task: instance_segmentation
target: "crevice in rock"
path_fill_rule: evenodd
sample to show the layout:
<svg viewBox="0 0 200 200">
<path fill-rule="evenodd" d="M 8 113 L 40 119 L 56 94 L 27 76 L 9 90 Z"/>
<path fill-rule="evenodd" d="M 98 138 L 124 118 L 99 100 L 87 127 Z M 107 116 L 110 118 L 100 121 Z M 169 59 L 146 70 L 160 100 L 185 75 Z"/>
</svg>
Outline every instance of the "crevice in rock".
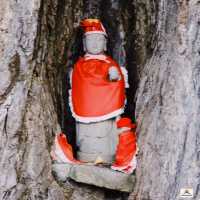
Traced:
<svg viewBox="0 0 200 200">
<path fill-rule="evenodd" d="M 7 96 L 11 91 L 15 85 L 20 73 L 20 67 L 19 69 L 20 63 L 20 57 L 18 53 L 16 51 L 16 53 L 11 59 L 11 61 L 8 66 L 9 66 L 10 78 L 11 81 L 8 86 L 5 90 L 4 93 L 0 95 L 0 103 L 1 105 Z"/>
<path fill-rule="evenodd" d="M 72 117 L 68 102 L 69 77 L 67 73 L 73 66 L 78 57 L 83 54 L 82 37 L 82 32 L 77 26 L 78 22 L 83 18 L 87 17 L 91 18 L 96 17 L 100 18 L 104 24 L 109 36 L 108 43 L 108 49 L 107 54 L 112 56 L 118 63 L 125 66 L 129 73 L 129 81 L 130 87 L 127 91 L 127 104 L 124 115 L 131 117 L 135 122 L 135 109 L 136 93 L 140 79 L 140 74 L 145 61 L 151 56 L 154 46 L 156 22 L 157 10 L 157 3 L 154 1 L 145 1 L 139 2 L 130 0 L 126 3 L 120 0 L 110 1 L 99 0 L 94 2 L 89 0 L 81 1 L 77 1 L 72 3 L 65 0 L 55 2 L 48 0 L 42 2 L 40 14 L 37 40 L 35 44 L 37 54 L 34 55 L 38 63 L 34 73 L 36 77 L 42 77 L 43 81 L 47 83 L 57 114 L 58 120 L 64 133 L 67 133 L 68 138 L 76 153 L 75 121 Z M 47 137 L 49 146 L 54 138 Z M 77 14 L 73 10 L 78 10 Z M 50 134 L 54 135 L 55 133 Z"/>
<path fill-rule="evenodd" d="M 180 193 L 181 188 L 191 186 L 194 192 L 194 199 L 199 196 L 199 120 L 200 106 L 199 49 L 200 39 L 199 35 L 200 23 L 199 2 L 184 0 L 177 1 L 153 0 L 61 0 L 7 1 L 1 1 L 1 43 L 0 47 L 1 59 L 1 87 L 0 108 L 1 113 L 0 164 L 1 175 L 0 180 L 0 198 L 13 199 L 68 199 L 72 200 L 79 199 L 89 200 L 128 199 L 123 194 L 83 184 L 71 185 L 67 180 L 63 186 L 59 186 L 57 180 L 52 174 L 52 163 L 49 153 L 55 134 L 63 130 L 69 137 L 70 143 L 75 144 L 74 120 L 71 116 L 67 101 L 69 82 L 66 77 L 68 70 L 72 67 L 78 56 L 82 54 L 81 35 L 78 25 L 81 19 L 87 17 L 96 17 L 102 20 L 109 34 L 109 42 L 108 53 L 121 65 L 126 66 L 129 72 L 129 79 L 130 87 L 127 91 L 128 101 L 124 115 L 134 118 L 136 112 L 138 125 L 139 163 L 136 173 L 137 179 L 130 199 L 176 199 Z M 88 175 L 92 174 L 90 166 Z M 100 186 L 105 187 L 105 181 Z M 133 186 L 129 184 L 131 192 Z M 7 138 L 3 131 L 7 133 Z"/>
<path fill-rule="evenodd" d="M 136 93 L 138 86 L 142 68 L 146 61 L 152 54 L 155 42 L 156 34 L 155 36 L 157 11 L 156 10 L 158 5 L 156 1 L 147 3 L 143 2 L 137 2 L 130 0 L 126 3 L 120 0 L 112 1 L 105 1 L 84 1 L 83 16 L 80 16 L 80 19 L 85 17 L 94 18 L 100 18 L 102 21 L 108 33 L 108 49 L 106 53 L 114 58 L 121 66 L 125 66 L 127 68 L 129 75 L 129 83 L 130 87 L 126 90 L 127 96 L 127 103 L 125 110 L 124 116 L 131 117 L 134 122 L 135 120 L 135 111 Z M 68 95 L 66 92 L 70 86 L 68 77 L 64 76 L 63 81 L 63 86 L 64 102 L 67 102 L 62 119 L 62 124 L 63 130 L 69 134 L 69 139 L 75 149 L 75 138 L 74 134 L 75 130 L 74 120 L 71 116 L 71 113 L 68 104 Z M 79 27 L 74 32 L 70 44 L 67 49 L 68 55 L 67 68 L 72 68 L 79 56 L 83 55 L 82 38 L 82 33 Z"/>
</svg>

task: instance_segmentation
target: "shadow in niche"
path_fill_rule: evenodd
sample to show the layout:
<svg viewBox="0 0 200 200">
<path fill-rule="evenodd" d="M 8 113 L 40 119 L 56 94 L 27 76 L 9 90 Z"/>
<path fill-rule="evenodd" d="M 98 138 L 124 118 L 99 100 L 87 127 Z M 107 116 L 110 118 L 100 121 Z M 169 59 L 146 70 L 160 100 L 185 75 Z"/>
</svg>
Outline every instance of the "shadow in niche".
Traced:
<svg viewBox="0 0 200 200">
<path fill-rule="evenodd" d="M 101 188 L 96 186 L 83 183 L 79 183 L 73 180 L 69 179 L 68 181 L 73 187 L 77 188 L 81 188 L 85 190 L 88 194 L 88 195 L 92 195 L 90 196 L 96 199 L 95 196 L 94 191 L 99 192 L 101 194 L 103 192 L 104 200 L 128 200 L 129 194 L 130 193 L 118 191 L 105 188 L 104 187 L 102 192 L 102 189 Z M 94 196 L 92 194 L 93 192 Z"/>
<path fill-rule="evenodd" d="M 75 120 L 72 116 L 72 113 L 70 109 L 69 102 L 69 90 L 71 89 L 69 73 L 78 59 L 79 57 L 84 55 L 82 40 L 83 34 L 82 30 L 79 28 L 78 27 L 74 35 L 74 36 L 71 41 L 72 41 L 70 47 L 66 50 L 68 51 L 67 66 L 67 71 L 65 75 L 64 73 L 63 79 L 63 83 L 64 87 L 63 88 L 64 108 L 63 110 L 64 112 L 62 123 L 62 131 L 65 133 L 67 133 L 67 138 L 70 144 L 72 145 L 75 157 L 76 157 L 76 153 L 78 149 L 77 145 L 76 144 L 76 134 Z"/>
<path fill-rule="evenodd" d="M 110 7 L 113 7 L 108 3 L 111 1 L 102 1 L 104 4 L 101 10 L 101 19 L 110 37 L 108 39 L 108 52 L 105 53 L 117 60 L 116 55 L 120 49 L 116 48 L 115 43 L 119 40 L 118 27 L 119 23 L 124 24 L 125 42 L 126 40 L 125 49 L 125 65 L 128 71 L 129 75 L 129 82 L 130 88 L 126 90 L 127 98 L 127 104 L 123 116 L 131 117 L 134 122 L 135 102 L 135 95 L 138 85 L 139 81 L 137 69 L 139 65 L 143 65 L 146 58 L 146 54 L 144 54 L 144 58 L 142 57 L 148 47 L 147 42 L 142 40 L 140 41 L 140 37 L 150 38 L 149 41 L 151 41 L 151 34 L 147 34 L 145 36 L 141 36 L 136 28 L 136 20 L 137 11 L 133 11 L 136 9 L 135 4 L 132 3 L 133 1 L 120 5 L 121 10 L 113 11 L 113 17 Z M 74 154 L 78 150 L 76 146 L 75 121 L 72 116 L 69 106 L 68 96 L 68 92 L 67 92 L 70 87 L 69 78 L 66 73 L 63 77 L 63 86 L 64 102 L 65 103 L 64 110 L 64 114 L 62 126 L 63 132 L 66 133 L 69 141 L 72 145 L 74 150 Z M 83 50 L 82 39 L 83 32 L 78 28 L 71 41 L 71 46 L 65 49 L 69 52 L 67 58 L 68 59 L 67 64 L 68 69 L 72 68 L 78 57 L 84 54 Z M 115 197 L 115 191 L 108 190 L 105 195 L 109 200 L 117 198 L 118 194 Z M 116 18 L 120 15 L 120 19 Z M 119 2 L 125 2 L 120 0 L 119 0 Z M 121 197 L 123 193 L 119 195 Z M 127 197 L 123 198 L 126 199 Z"/>
<path fill-rule="evenodd" d="M 128 33 L 129 30 L 124 30 L 125 32 L 125 38 L 121 38 L 119 31 L 120 23 L 123 23 L 122 19 L 119 19 L 119 13 L 112 9 L 108 2 L 102 5 L 104 7 L 102 15 L 102 19 L 103 23 L 105 26 L 105 28 L 110 36 L 108 40 L 109 48 L 109 55 L 110 55 L 117 61 L 120 66 L 124 66 L 127 70 L 128 72 L 128 76 L 129 88 L 126 88 L 126 95 L 127 101 L 124 113 L 120 116 L 131 118 L 134 123 L 135 121 L 135 94 L 138 86 L 139 78 L 138 80 L 137 63 L 137 54 L 135 51 L 134 44 L 135 42 L 134 35 Z M 132 29 L 132 24 L 131 26 L 129 25 L 131 27 Z"/>
</svg>

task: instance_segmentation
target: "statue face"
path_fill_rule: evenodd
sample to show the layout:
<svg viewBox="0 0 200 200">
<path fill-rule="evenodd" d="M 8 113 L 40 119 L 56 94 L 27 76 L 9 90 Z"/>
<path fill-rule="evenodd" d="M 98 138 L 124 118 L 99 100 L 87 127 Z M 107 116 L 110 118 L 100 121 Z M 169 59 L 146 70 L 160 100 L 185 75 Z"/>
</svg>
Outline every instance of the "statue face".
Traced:
<svg viewBox="0 0 200 200">
<path fill-rule="evenodd" d="M 89 34 L 84 37 L 83 42 L 84 46 L 84 50 L 88 53 L 93 54 L 97 54 L 95 55 L 103 53 L 106 49 L 106 41 L 107 43 L 105 36 L 103 34 L 95 33 L 91 33 L 93 34 Z"/>
</svg>

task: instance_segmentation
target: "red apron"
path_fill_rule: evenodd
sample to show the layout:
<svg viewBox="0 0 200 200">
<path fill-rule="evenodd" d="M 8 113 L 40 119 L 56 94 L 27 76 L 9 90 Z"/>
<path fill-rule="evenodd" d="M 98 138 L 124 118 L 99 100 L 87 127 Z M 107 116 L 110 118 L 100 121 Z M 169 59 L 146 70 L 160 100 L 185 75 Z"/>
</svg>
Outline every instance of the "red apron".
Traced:
<svg viewBox="0 0 200 200">
<path fill-rule="evenodd" d="M 80 58 L 75 65 L 72 75 L 72 82 L 71 105 L 71 109 L 73 114 L 77 121 L 81 121 L 86 123 L 100 121 L 108 119 L 120 115 L 123 111 L 125 100 L 125 87 L 124 78 L 120 68 L 118 64 L 109 57 L 103 55 L 99 56 L 95 56 L 91 57 L 93 58 L 85 56 L 84 58 Z M 117 67 L 121 76 L 121 80 L 116 81 L 112 82 L 108 79 L 108 69 L 112 66 Z"/>
</svg>

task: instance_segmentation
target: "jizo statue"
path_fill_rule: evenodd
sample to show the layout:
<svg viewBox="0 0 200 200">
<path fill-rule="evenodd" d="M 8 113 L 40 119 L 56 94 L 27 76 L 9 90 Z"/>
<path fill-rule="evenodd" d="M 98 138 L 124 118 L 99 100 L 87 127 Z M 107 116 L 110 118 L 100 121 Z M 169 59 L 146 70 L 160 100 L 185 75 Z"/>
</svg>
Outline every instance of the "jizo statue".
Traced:
<svg viewBox="0 0 200 200">
<path fill-rule="evenodd" d="M 89 19 L 82 21 L 81 25 L 84 31 L 83 45 L 84 47 L 85 55 L 76 62 L 72 74 L 71 110 L 76 120 L 76 133 L 77 145 L 79 149 L 77 153 L 78 159 L 86 161 L 94 162 L 98 160 L 109 163 L 113 162 L 118 141 L 118 137 L 116 125 L 116 118 L 122 113 L 123 113 L 125 101 L 125 80 L 121 69 L 117 63 L 111 58 L 105 55 L 107 40 L 107 35 L 103 26 L 99 20 Z"/>
<path fill-rule="evenodd" d="M 126 173 L 130 173 L 136 168 L 136 136 L 134 131 L 135 127 L 129 118 L 120 118 L 120 116 L 124 111 L 126 97 L 125 96 L 125 88 L 127 84 L 127 76 L 125 68 L 121 68 L 111 57 L 105 55 L 107 40 L 107 34 L 101 22 L 96 19 L 86 19 L 81 22 L 81 26 L 84 31 L 83 43 L 85 54 L 84 56 L 79 58 L 75 64 L 71 76 L 71 87 L 69 101 L 72 114 L 76 121 L 76 140 L 78 148 L 77 159 L 85 162 L 100 163 L 107 163 L 112 164 L 111 169 L 118 170 Z M 55 155 L 60 158 L 61 161 L 73 163 L 80 163 L 73 156 L 70 145 L 68 144 L 65 136 L 62 134 L 57 136 L 55 142 L 56 146 Z"/>
</svg>

